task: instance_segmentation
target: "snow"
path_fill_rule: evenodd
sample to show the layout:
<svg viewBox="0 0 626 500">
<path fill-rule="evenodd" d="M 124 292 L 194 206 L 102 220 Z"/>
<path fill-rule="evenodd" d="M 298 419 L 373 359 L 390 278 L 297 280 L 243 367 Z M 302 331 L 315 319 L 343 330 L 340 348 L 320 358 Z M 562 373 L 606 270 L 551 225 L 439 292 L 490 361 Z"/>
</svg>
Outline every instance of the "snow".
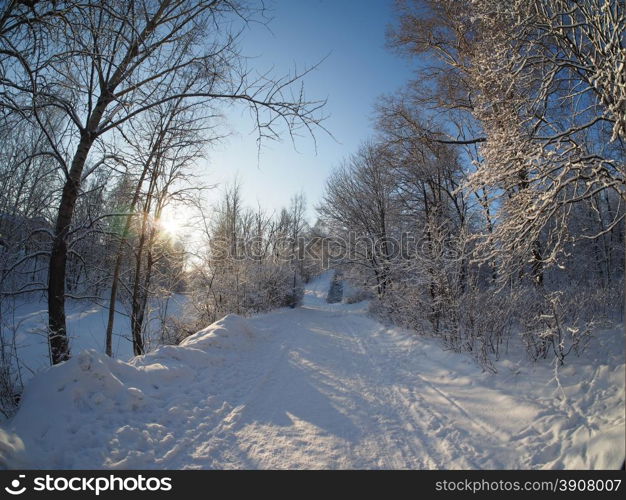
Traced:
<svg viewBox="0 0 626 500">
<path fill-rule="evenodd" d="M 50 363 L 47 333 L 47 304 L 44 298 L 18 301 L 11 321 L 6 326 L 9 331 L 12 327 L 17 331 L 15 343 L 22 368 L 21 374 L 22 380 L 26 382 L 35 374 L 47 369 Z M 68 301 L 66 317 L 72 352 L 77 353 L 89 349 L 93 349 L 104 353 L 105 336 L 104 334 L 108 319 L 108 309 L 96 304 L 78 301 Z M 129 333 L 122 334 L 118 332 L 130 332 L 130 317 L 122 311 L 126 310 L 124 305 L 118 303 L 116 310 L 113 338 L 113 356 L 126 362 L 133 357 L 132 343 Z M 168 302 L 168 314 L 175 315 L 181 311 L 186 300 L 184 296 L 174 294 Z M 151 318 L 153 329 L 158 329 L 158 319 Z"/>
<path fill-rule="evenodd" d="M 310 308 L 322 308 L 325 306 L 330 306 L 326 301 L 331 280 L 336 272 L 332 270 L 328 270 L 318 277 L 306 285 L 302 302 L 303 307 Z"/>
<path fill-rule="evenodd" d="M 509 356 L 496 364 L 498 374 L 485 373 L 466 355 L 442 350 L 438 342 L 381 324 L 367 315 L 367 304 L 326 304 L 325 299 L 333 272 L 327 272 L 307 286 L 302 307 L 244 318 L 231 314 L 185 340 L 180 346 L 166 346 L 126 362 L 108 358 L 94 350 L 83 351 L 67 362 L 37 375 L 27 385 L 19 412 L 0 432 L 0 462 L 12 468 L 206 469 L 211 468 L 401 469 L 452 468 L 618 468 L 624 458 L 624 341 L 621 329 L 600 331 L 586 357 L 567 359 L 568 364 L 557 371 L 547 360 L 531 365 L 513 345 Z"/>
</svg>

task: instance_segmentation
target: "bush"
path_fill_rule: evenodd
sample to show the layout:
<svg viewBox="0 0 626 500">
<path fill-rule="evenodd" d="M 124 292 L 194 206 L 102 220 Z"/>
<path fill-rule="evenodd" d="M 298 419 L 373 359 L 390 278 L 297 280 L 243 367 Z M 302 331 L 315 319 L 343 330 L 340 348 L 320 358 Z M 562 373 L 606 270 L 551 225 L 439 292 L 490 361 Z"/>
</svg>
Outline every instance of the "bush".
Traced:
<svg viewBox="0 0 626 500">
<path fill-rule="evenodd" d="M 445 299 L 433 300 L 427 288 L 416 283 L 411 286 L 406 283 L 394 286 L 383 298 L 372 301 L 370 311 L 379 318 L 421 334 L 441 339 L 446 348 L 471 354 L 484 369 L 493 372 L 497 371 L 493 362 L 499 359 L 513 332 L 518 332 L 528 355 L 531 360 L 545 359 L 552 354 L 561 365 L 569 354 L 581 355 L 591 340 L 591 331 L 600 324 L 608 325 L 619 319 L 615 314 L 623 313 L 623 281 L 614 283 L 611 288 L 589 285 L 584 288 L 571 287 L 560 291 L 551 291 L 532 285 L 502 290 L 492 289 L 481 289 L 477 286 L 467 287 L 462 294 L 448 294 Z"/>
<path fill-rule="evenodd" d="M 539 295 L 538 301 L 535 305 L 533 314 L 520 316 L 523 325 L 522 336 L 529 357 L 534 360 L 541 358 L 545 359 L 552 352 L 560 365 L 564 365 L 564 359 L 573 351 L 576 355 L 580 355 L 588 345 L 595 322 L 591 317 L 581 317 L 579 302 L 579 297 L 559 291 Z"/>
</svg>

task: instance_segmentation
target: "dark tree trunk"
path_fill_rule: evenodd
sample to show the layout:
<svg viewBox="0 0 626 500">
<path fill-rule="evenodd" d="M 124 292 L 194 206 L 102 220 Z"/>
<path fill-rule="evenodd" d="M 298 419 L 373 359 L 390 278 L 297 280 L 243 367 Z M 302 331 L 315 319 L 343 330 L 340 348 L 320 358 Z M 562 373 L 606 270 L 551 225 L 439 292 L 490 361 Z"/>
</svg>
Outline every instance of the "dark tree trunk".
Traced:
<svg viewBox="0 0 626 500">
<path fill-rule="evenodd" d="M 534 283 L 537 287 L 542 288 L 544 283 L 544 271 L 541 242 L 538 239 L 533 242 L 532 249 L 533 260 L 532 267 L 532 274 Z"/>
<path fill-rule="evenodd" d="M 57 364 L 69 359 L 70 352 L 67 334 L 65 307 L 65 284 L 67 260 L 67 236 L 70 228 L 77 199 L 84 165 L 93 141 L 88 135 L 84 133 L 79 144 L 63 189 L 58 211 L 49 263 L 48 286 L 49 340 L 51 360 L 52 364 Z"/>
<path fill-rule="evenodd" d="M 108 313 L 107 326 L 105 340 L 105 351 L 108 356 L 112 358 L 112 340 L 115 310 L 115 306 L 117 299 L 118 285 L 123 256 L 123 246 L 125 241 L 126 231 L 125 231 L 122 236 L 116 256 L 110 293 L 110 299 Z"/>
<path fill-rule="evenodd" d="M 145 243 L 145 235 L 147 214 L 144 212 L 144 219 L 142 223 L 140 238 L 136 254 L 135 270 L 133 284 L 132 303 L 131 326 L 134 356 L 140 355 L 144 354 L 144 346 L 141 332 L 142 328 L 143 316 L 141 313 L 141 299 L 140 295 L 141 291 L 141 276 L 143 256 L 143 252 Z"/>
<path fill-rule="evenodd" d="M 57 364 L 67 360 L 70 356 L 69 342 L 67 335 L 65 308 L 65 286 L 68 246 L 67 238 L 72 221 L 82 179 L 83 170 L 90 150 L 97 136 L 95 132 L 98 128 L 102 117 L 110 101 L 110 97 L 102 95 L 99 99 L 88 121 L 85 129 L 81 131 L 81 136 L 64 185 L 58 210 L 50 257 L 48 277 L 48 291 L 49 341 L 51 360 L 52 364 Z"/>
<path fill-rule="evenodd" d="M 134 355 L 140 355 L 145 353 L 145 346 L 142 334 L 153 268 L 155 261 L 153 253 L 153 249 L 156 230 L 154 227 L 150 229 L 150 233 L 146 244 L 144 234 L 146 228 L 142 225 L 142 238 L 139 250 L 141 254 L 138 254 L 139 260 L 137 263 L 135 278 L 141 281 L 141 256 L 145 247 L 147 260 L 144 279 L 142 286 L 138 281 L 134 282 L 133 291 L 132 309 L 131 318 L 132 334 L 134 350 Z M 145 221 L 147 214 L 144 214 Z"/>
<path fill-rule="evenodd" d="M 155 233 L 155 229 L 153 228 L 150 235 L 147 252 L 147 261 L 143 289 L 143 294 L 141 298 L 140 307 L 136 314 L 136 326 L 138 329 L 138 336 L 141 338 L 142 342 L 141 346 L 143 351 L 145 351 L 145 345 L 141 336 L 142 333 L 150 287 L 153 268 L 155 261 L 153 253 L 153 248 Z"/>
</svg>

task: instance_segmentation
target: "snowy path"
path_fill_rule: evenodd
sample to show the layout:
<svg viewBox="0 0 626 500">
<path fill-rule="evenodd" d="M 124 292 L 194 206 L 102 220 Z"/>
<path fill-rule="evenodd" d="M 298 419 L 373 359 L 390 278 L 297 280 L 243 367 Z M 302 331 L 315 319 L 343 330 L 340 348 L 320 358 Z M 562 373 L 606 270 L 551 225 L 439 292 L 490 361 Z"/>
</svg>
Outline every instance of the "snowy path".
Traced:
<svg viewBox="0 0 626 500">
<path fill-rule="evenodd" d="M 25 442 L 25 452 L 13 454 L 14 465 L 78 468 L 430 468 L 463 468 L 618 467 L 624 455 L 624 375 L 623 350 L 614 365 L 580 365 L 562 373 L 561 382 L 570 400 L 560 402 L 555 384 L 549 382 L 550 367 L 524 368 L 504 361 L 498 378 L 481 372 L 467 356 L 443 352 L 435 342 L 415 338 L 402 331 L 383 326 L 366 315 L 365 305 L 325 304 L 330 275 L 326 274 L 308 287 L 302 308 L 281 310 L 246 320 L 231 315 L 180 347 L 168 347 L 128 364 L 110 361 L 91 351 L 35 380 L 26 394 L 24 404 L 9 429 Z M 50 417 L 43 422 L 41 418 L 41 404 L 51 405 Z M 3 446 L 0 434 L 0 459 Z"/>
</svg>

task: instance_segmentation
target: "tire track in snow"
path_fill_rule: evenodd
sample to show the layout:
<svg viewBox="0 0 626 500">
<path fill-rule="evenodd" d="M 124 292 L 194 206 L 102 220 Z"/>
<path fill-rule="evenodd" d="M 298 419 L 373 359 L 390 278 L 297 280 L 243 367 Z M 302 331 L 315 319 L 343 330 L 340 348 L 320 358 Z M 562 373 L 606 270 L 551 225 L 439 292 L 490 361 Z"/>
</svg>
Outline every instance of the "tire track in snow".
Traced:
<svg viewBox="0 0 626 500">
<path fill-rule="evenodd" d="M 393 444 L 388 436 L 392 433 L 379 417 L 376 423 L 380 424 L 383 428 L 375 427 L 370 420 L 366 433 L 372 437 L 377 446 L 370 455 L 377 456 L 382 465 L 382 469 L 396 469 L 407 468 L 408 458 L 404 450 Z M 385 400 L 386 398 L 379 393 L 379 390 L 373 390 L 371 380 L 368 384 L 356 366 L 354 370 L 354 378 L 358 381 L 362 393 L 374 393 L 381 408 L 388 407 Z M 349 333 L 345 338 L 350 340 L 352 344 L 356 346 L 361 355 L 368 357 L 366 351 L 353 333 L 347 319 L 344 314 L 339 323 L 343 328 L 337 329 L 343 333 Z M 395 457 L 388 455 L 389 451 L 394 449 L 400 451 L 403 457 L 404 461 L 400 461 Z M 417 457 L 422 456 L 414 450 L 413 457 Z M 384 450 L 388 452 L 385 455 L 380 453 Z M 356 361 L 352 359 L 352 364 L 356 365 Z M 370 365 L 375 368 L 370 359 Z"/>
<path fill-rule="evenodd" d="M 407 463 L 402 464 L 396 463 L 394 468 L 411 468 L 412 463 L 418 457 L 422 458 L 420 462 L 421 468 L 445 468 L 448 457 L 444 457 L 430 442 L 428 434 L 423 428 L 423 419 L 411 412 L 410 404 L 406 401 L 392 381 L 388 385 L 389 393 L 381 397 L 382 401 L 386 399 L 397 413 L 399 423 L 398 427 L 404 430 L 404 439 L 399 442 L 410 449 L 402 451 Z M 376 374 L 378 383 L 382 383 L 386 378 L 378 365 L 358 334 L 354 334 L 354 326 L 346 326 L 344 331 L 348 333 L 363 354 L 368 360 Z M 382 429 L 381 435 L 386 436 L 392 433 L 391 428 Z M 415 442 L 415 433 L 419 433 L 419 447 Z M 387 437 L 386 442 L 389 446 L 390 442 Z M 425 452 L 427 457 L 423 458 Z"/>
<path fill-rule="evenodd" d="M 415 416 L 426 414 L 440 422 L 441 428 L 430 428 L 431 434 L 443 439 L 456 452 L 443 467 L 449 467 L 461 457 L 468 463 L 461 468 L 480 468 L 479 463 L 489 463 L 492 468 L 518 468 L 524 464 L 515 450 L 516 445 L 510 444 L 516 441 L 515 432 L 508 431 L 491 422 L 486 422 L 466 408 L 447 392 L 420 374 L 418 370 L 409 368 L 406 359 L 407 354 L 392 337 L 381 341 L 381 335 L 386 329 L 381 326 L 375 335 L 367 336 L 371 343 L 378 344 L 380 353 L 391 353 L 389 366 L 404 370 L 398 374 L 398 380 L 406 380 L 409 375 L 421 384 L 421 391 L 407 385 L 398 387 L 398 394 Z M 498 395 L 498 391 L 486 387 L 485 391 Z M 450 414 L 455 414 L 461 418 L 455 418 Z M 525 401 L 519 402 L 524 407 Z M 445 435 L 441 429 L 446 430 Z"/>
<path fill-rule="evenodd" d="M 407 386 L 392 384 L 390 388 L 394 395 L 398 409 L 409 415 L 416 429 L 420 429 L 421 435 L 425 443 L 430 443 L 434 434 L 446 443 L 446 449 L 450 450 L 446 456 L 438 449 L 431 446 L 432 455 L 439 457 L 435 464 L 436 468 L 448 468 L 461 457 L 467 462 L 467 466 L 477 468 L 476 462 L 468 457 L 480 457 L 485 454 L 469 441 L 475 436 L 472 432 L 459 426 L 458 422 L 452 419 L 440 411 L 435 410 L 430 402 L 416 390 Z M 363 347 L 373 365 L 377 366 L 374 359 L 386 358 L 385 366 L 397 367 L 401 354 L 390 355 L 391 351 L 398 351 L 397 345 L 390 349 L 389 342 L 382 342 L 378 340 L 378 334 L 385 329 L 381 325 L 376 333 L 367 336 L 368 344 L 375 347 L 379 356 L 373 357 L 367 349 Z M 425 384 L 458 410 L 473 423 L 480 432 L 481 440 L 485 440 L 499 446 L 499 443 L 494 443 L 491 434 L 491 430 L 477 420 L 458 404 L 430 382 L 426 380 L 415 371 L 411 371 L 411 375 Z M 399 376 L 396 380 L 406 380 L 406 376 Z M 381 378 L 383 373 L 381 369 L 377 368 Z M 424 422 L 428 422 L 428 426 L 424 429 Z M 450 439 L 451 435 L 460 439 Z"/>
</svg>

